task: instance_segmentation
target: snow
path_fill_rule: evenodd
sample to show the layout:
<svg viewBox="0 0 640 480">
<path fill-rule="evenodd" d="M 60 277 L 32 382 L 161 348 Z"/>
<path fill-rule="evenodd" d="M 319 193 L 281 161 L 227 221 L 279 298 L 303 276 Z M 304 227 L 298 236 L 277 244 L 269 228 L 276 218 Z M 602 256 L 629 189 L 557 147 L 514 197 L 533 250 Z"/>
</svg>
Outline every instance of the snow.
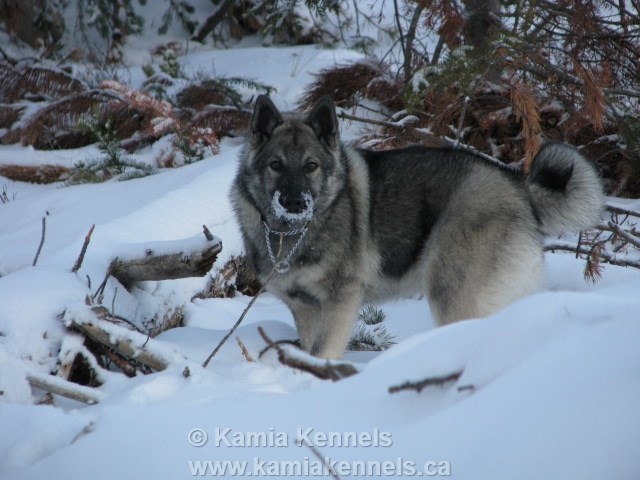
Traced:
<svg viewBox="0 0 640 480">
<path fill-rule="evenodd" d="M 412 298 L 382 305 L 386 328 L 398 343 L 385 352 L 348 352 L 343 359 L 356 363 L 359 374 L 332 384 L 280 365 L 273 351 L 258 359 L 264 344 L 255 327 L 261 326 L 273 340 L 297 338 L 290 310 L 268 293 L 259 298 L 239 328 L 205 369 L 200 366 L 244 310 L 251 298 L 193 299 L 207 284 L 207 278 L 144 283 L 129 292 L 110 278 L 105 289 L 105 305 L 140 326 L 178 307 L 184 307 L 185 326 L 166 331 L 148 343 L 171 364 L 165 371 L 133 378 L 102 370 L 101 403 L 89 406 L 54 395 L 55 406 L 37 405 L 44 392 L 28 387 L 27 374 L 48 375 L 62 359 L 83 348 L 78 335 L 68 333 L 61 318 L 82 318 L 87 312 L 85 297 L 94 293 L 113 257 L 132 257 L 147 249 L 170 253 L 177 244 L 201 245 L 203 224 L 224 243 L 215 268 L 243 250 L 228 196 L 240 149 L 239 139 L 222 139 L 219 154 L 187 166 L 128 181 L 86 185 L 29 185 L 0 179 L 14 199 L 0 208 L 0 479 L 85 479 L 89 472 L 93 479 L 189 478 L 197 475 L 198 461 L 245 461 L 254 477 L 267 477 L 257 460 L 298 462 L 302 469 L 320 461 L 309 448 L 296 442 L 300 436 L 312 439 L 320 454 L 346 470 L 361 462 L 387 466 L 392 474 L 438 470 L 457 479 L 566 479 L 637 478 L 640 466 L 637 448 L 640 443 L 640 322 L 640 271 L 608 266 L 595 286 L 583 281 L 583 261 L 566 254 L 546 254 L 546 278 L 541 292 L 521 300 L 490 317 L 435 328 L 425 299 Z M 282 109 L 293 107 L 315 71 L 362 57 L 360 53 L 338 49 L 262 47 L 243 44 L 243 48 L 224 50 L 197 49 L 179 58 L 185 72 L 253 79 L 276 88 L 274 103 Z M 0 146 L 0 163 L 73 165 L 99 155 L 96 147 L 46 152 L 16 145 Z M 278 434 L 288 445 L 228 446 L 218 435 L 226 429 L 245 440 L 253 434 Z M 389 386 L 463 371 L 459 379 L 439 387 L 389 394 Z M 143 38 L 125 53 L 135 66 L 147 62 L 145 51 L 154 39 Z M 77 274 L 70 273 L 90 225 L 96 225 L 82 268 Z M 132 156 L 137 161 L 154 164 L 161 142 Z M 46 218 L 46 238 L 37 266 L 31 266 L 39 242 L 42 216 Z M 326 437 L 341 439 L 357 437 L 355 447 L 322 440 Z M 234 338 L 238 336 L 256 362 L 246 360 Z M 614 200 L 622 207 L 640 209 L 640 202 Z M 368 437 L 390 439 L 390 445 L 370 445 Z M 133 332 L 127 335 L 143 345 L 147 337 Z M 139 67 L 131 68 L 131 79 L 143 79 Z M 209 441 L 194 447 L 203 430 Z"/>
<path fill-rule="evenodd" d="M 310 192 L 303 192 L 302 197 L 305 203 L 305 209 L 299 212 L 290 212 L 281 204 L 280 199 L 282 194 L 278 189 L 273 195 L 271 204 L 273 213 L 277 218 L 281 218 L 289 223 L 299 222 L 312 219 L 314 211 L 314 200 Z"/>
</svg>

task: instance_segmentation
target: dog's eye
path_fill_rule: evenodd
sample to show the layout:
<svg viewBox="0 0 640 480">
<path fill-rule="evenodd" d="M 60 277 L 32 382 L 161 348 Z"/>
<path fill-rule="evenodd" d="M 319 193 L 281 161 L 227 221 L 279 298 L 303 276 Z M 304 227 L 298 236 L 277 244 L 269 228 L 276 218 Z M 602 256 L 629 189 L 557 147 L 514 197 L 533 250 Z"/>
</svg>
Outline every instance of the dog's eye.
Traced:
<svg viewBox="0 0 640 480">
<path fill-rule="evenodd" d="M 269 167 L 275 172 L 281 172 L 284 168 L 283 162 L 276 160 L 269 163 Z"/>
<path fill-rule="evenodd" d="M 320 166 L 316 163 L 314 162 L 310 162 L 306 164 L 304 168 L 307 173 L 310 173 L 316 170 Z"/>
</svg>

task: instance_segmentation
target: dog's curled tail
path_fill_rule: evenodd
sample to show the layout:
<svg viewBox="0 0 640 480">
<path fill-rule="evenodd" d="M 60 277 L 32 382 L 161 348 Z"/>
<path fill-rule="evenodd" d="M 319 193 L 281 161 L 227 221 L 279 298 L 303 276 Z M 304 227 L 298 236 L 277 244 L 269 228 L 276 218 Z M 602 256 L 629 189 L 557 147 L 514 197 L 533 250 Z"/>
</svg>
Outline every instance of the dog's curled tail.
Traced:
<svg viewBox="0 0 640 480">
<path fill-rule="evenodd" d="M 540 150 L 534 159 L 527 181 L 534 207 L 539 219 L 542 232 L 548 235 L 555 235 L 568 231 L 576 231 L 596 225 L 601 219 L 604 206 L 603 186 L 600 178 L 592 165 L 573 147 L 560 143 L 547 143 Z"/>
</svg>

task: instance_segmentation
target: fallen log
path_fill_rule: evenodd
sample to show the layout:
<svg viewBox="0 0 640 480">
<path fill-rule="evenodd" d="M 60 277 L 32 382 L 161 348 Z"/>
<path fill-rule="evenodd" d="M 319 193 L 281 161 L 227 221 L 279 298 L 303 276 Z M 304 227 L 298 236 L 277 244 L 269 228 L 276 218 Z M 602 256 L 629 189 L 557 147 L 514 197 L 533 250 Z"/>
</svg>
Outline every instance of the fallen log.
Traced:
<svg viewBox="0 0 640 480">
<path fill-rule="evenodd" d="M 204 276 L 210 271 L 218 255 L 222 249 L 222 243 L 220 239 L 212 235 L 207 228 L 203 227 L 205 236 L 181 240 L 149 243 L 130 246 L 113 260 L 108 268 L 105 280 L 98 291 L 103 290 L 109 276 L 116 278 L 125 288 L 130 289 L 135 282 L 144 281 L 154 281 Z"/>
<path fill-rule="evenodd" d="M 104 393 L 97 390 L 70 382 L 55 376 L 31 372 L 27 374 L 27 379 L 30 385 L 33 387 L 80 402 L 90 404 L 97 404 L 105 397 Z"/>
<path fill-rule="evenodd" d="M 112 349 L 127 359 L 132 359 L 157 371 L 161 371 L 167 368 L 167 364 L 164 360 L 145 349 L 144 346 L 139 347 L 135 347 L 129 339 L 119 338 L 114 341 L 111 333 L 102 328 L 98 325 L 89 323 L 74 323 L 75 328 L 96 342 Z M 133 334 L 138 333 L 122 329 Z"/>
<path fill-rule="evenodd" d="M 144 334 L 110 322 L 106 319 L 103 319 L 105 308 L 99 305 L 95 307 L 77 310 L 67 310 L 63 317 L 63 321 L 67 327 L 77 331 L 99 344 L 117 353 L 125 359 L 149 368 L 154 371 L 161 371 L 167 368 L 171 361 L 185 361 L 184 357 L 178 354 L 175 350 L 164 345 Z"/>
</svg>

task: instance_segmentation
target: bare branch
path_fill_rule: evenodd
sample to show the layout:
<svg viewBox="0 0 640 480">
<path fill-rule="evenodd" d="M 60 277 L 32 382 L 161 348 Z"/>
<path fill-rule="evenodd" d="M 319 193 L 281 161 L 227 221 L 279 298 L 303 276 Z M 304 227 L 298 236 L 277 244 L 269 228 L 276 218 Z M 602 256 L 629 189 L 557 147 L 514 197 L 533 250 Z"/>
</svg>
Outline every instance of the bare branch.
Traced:
<svg viewBox="0 0 640 480">
<path fill-rule="evenodd" d="M 627 242 L 632 244 L 635 247 L 640 249 L 640 239 L 636 236 L 634 236 L 632 232 L 628 232 L 620 227 L 620 226 L 609 220 L 607 224 L 611 231 L 617 235 L 622 238 Z"/>
<path fill-rule="evenodd" d="M 605 207 L 606 210 L 612 213 L 617 214 L 627 215 L 634 216 L 640 218 L 640 212 L 620 207 L 607 204 Z"/>
<path fill-rule="evenodd" d="M 403 66 L 405 83 L 408 84 L 412 75 L 412 64 L 413 46 L 419 19 L 426 4 L 425 2 L 417 2 L 405 39 L 404 62 Z"/>
<path fill-rule="evenodd" d="M 432 54 L 432 56 L 431 65 L 434 66 L 439 62 L 442 51 L 445 44 L 445 39 L 443 35 L 440 35 L 437 43 Z"/>
<path fill-rule="evenodd" d="M 564 251 L 577 254 L 590 255 L 593 253 L 590 247 L 574 245 L 565 243 L 555 243 L 551 244 L 544 245 L 544 252 L 549 251 L 553 252 L 558 251 Z M 640 260 L 632 260 L 624 258 L 618 258 L 606 251 L 598 252 L 598 259 L 612 265 L 627 267 L 631 267 L 640 269 Z"/>
<path fill-rule="evenodd" d="M 116 258 L 108 267 L 102 282 L 101 283 L 96 291 L 92 297 L 93 301 L 94 299 L 95 301 L 98 296 L 103 294 L 106 287 L 107 282 L 112 273 L 112 267 L 114 262 L 117 261 L 118 257 L 116 257 Z"/>
<path fill-rule="evenodd" d="M 278 359 L 282 364 L 292 368 L 304 371 L 324 380 L 329 379 L 333 381 L 337 381 L 359 373 L 353 364 L 346 362 L 338 362 L 319 359 L 299 350 L 287 345 L 284 348 L 269 338 L 262 328 L 258 326 L 258 330 L 261 336 L 268 345 L 276 350 L 278 354 Z"/>
<path fill-rule="evenodd" d="M 337 113 L 337 118 L 348 120 L 380 126 L 401 130 L 405 130 L 406 128 L 395 123 L 379 120 L 364 118 L 349 114 L 343 111 Z"/>
<path fill-rule="evenodd" d="M 244 344 L 238 336 L 236 336 L 236 341 L 245 359 L 250 363 L 254 363 L 255 361 Z"/>
<path fill-rule="evenodd" d="M 205 22 L 199 30 L 196 35 L 191 38 L 202 43 L 209 33 L 213 31 L 218 24 L 222 21 L 231 7 L 232 7 L 235 0 L 225 0 L 218 8 Z"/>
<path fill-rule="evenodd" d="M 335 480 L 340 480 L 341 477 L 338 475 L 333 466 L 330 462 L 328 457 L 323 457 L 320 451 L 315 446 L 311 444 L 307 441 L 304 442 L 307 447 L 314 455 L 321 463 L 322 461 L 327 473 Z M 297 441 L 301 441 L 300 437 Z"/>
<path fill-rule="evenodd" d="M 211 360 L 217 353 L 228 339 L 231 336 L 241 323 L 246 315 L 257 299 L 261 295 L 265 289 L 275 270 L 273 268 L 266 280 L 257 293 L 251 300 L 238 319 L 227 334 L 223 338 L 203 363 L 201 367 L 206 368 Z"/>
<path fill-rule="evenodd" d="M 43 246 L 45 240 L 46 226 L 46 216 L 42 216 L 42 220 L 41 237 L 38 249 L 34 258 L 33 263 L 32 265 L 35 267 Z"/>
<path fill-rule="evenodd" d="M 402 52 L 403 58 L 406 58 L 407 45 L 406 45 L 404 33 L 400 21 L 400 15 L 399 8 L 397 0 L 393 0 L 394 10 L 394 17 L 396 22 L 397 30 L 399 37 L 400 44 Z"/>
<path fill-rule="evenodd" d="M 93 224 L 86 235 L 79 255 L 72 269 L 72 273 L 77 272 L 80 268 L 83 262 L 84 257 L 86 253 L 91 237 L 95 227 L 95 224 Z"/>
<path fill-rule="evenodd" d="M 205 236 L 208 241 L 213 241 L 214 239 L 214 237 L 206 225 L 203 225 L 203 232 Z"/>
<path fill-rule="evenodd" d="M 448 375 L 437 377 L 431 377 L 415 382 L 411 381 L 407 381 L 399 385 L 389 387 L 388 391 L 392 394 L 395 393 L 406 390 L 413 390 L 419 393 L 426 387 L 435 386 L 444 386 L 444 384 L 451 382 L 456 382 L 464 372 L 461 370 Z"/>
</svg>

